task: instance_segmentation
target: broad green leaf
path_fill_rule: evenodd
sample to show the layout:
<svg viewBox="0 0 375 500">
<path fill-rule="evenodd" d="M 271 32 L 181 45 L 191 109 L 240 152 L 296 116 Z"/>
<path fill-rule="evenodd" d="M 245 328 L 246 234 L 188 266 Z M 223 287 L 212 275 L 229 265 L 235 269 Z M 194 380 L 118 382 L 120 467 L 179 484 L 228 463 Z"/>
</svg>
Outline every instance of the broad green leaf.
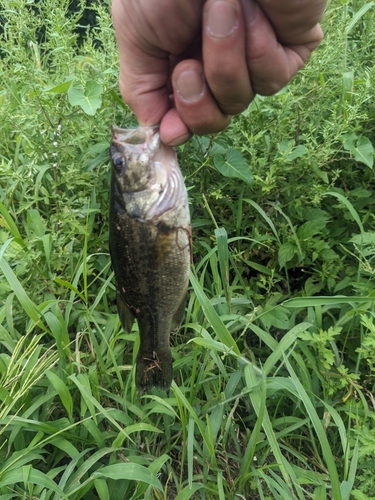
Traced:
<svg viewBox="0 0 375 500">
<path fill-rule="evenodd" d="M 360 136 L 356 144 L 356 150 L 354 154 L 355 159 L 360 162 L 364 163 L 371 168 L 373 167 L 374 157 L 374 150 L 373 146 L 371 142 L 368 138 L 364 136 Z"/>
<path fill-rule="evenodd" d="M 359 246 L 375 245 L 375 233 L 373 232 L 363 232 L 365 233 L 358 234 L 353 236 L 349 241 Z"/>
<path fill-rule="evenodd" d="M 103 89 L 97 82 L 91 80 L 86 83 L 84 92 L 80 87 L 71 86 L 68 91 L 68 97 L 69 101 L 72 106 L 80 106 L 85 113 L 91 116 L 95 115 L 96 112 L 100 107 L 102 103 L 102 99 L 101 97 Z"/>
<path fill-rule="evenodd" d="M 260 316 L 261 321 L 265 327 L 269 329 L 272 325 L 276 328 L 283 329 L 287 329 L 290 327 L 289 316 L 289 311 L 281 306 L 269 308 L 267 305 Z"/>
<path fill-rule="evenodd" d="M 362 187 L 358 187 L 350 191 L 350 196 L 354 196 L 358 198 L 368 198 L 372 196 L 373 195 L 372 191 L 369 190 Z"/>
<path fill-rule="evenodd" d="M 344 148 L 349 151 L 353 154 L 356 161 L 366 164 L 368 167 L 372 168 L 374 160 L 374 150 L 373 146 L 371 142 L 367 137 L 363 136 L 359 136 L 355 142 L 354 136 L 350 136 L 344 143 Z"/>
<path fill-rule="evenodd" d="M 301 225 L 297 232 L 297 236 L 299 240 L 306 240 L 310 238 L 321 231 L 326 225 L 326 221 L 322 220 L 310 220 Z"/>
<path fill-rule="evenodd" d="M 324 287 L 324 282 L 317 278 L 309 277 L 306 281 L 304 287 L 305 292 L 307 296 L 312 296 L 320 292 Z"/>
<path fill-rule="evenodd" d="M 297 247 L 294 243 L 290 242 L 286 242 L 280 246 L 278 253 L 278 257 L 280 268 L 284 267 L 286 263 L 290 261 L 298 251 Z"/>
<path fill-rule="evenodd" d="M 139 464 L 127 462 L 129 463 L 120 463 L 107 466 L 101 468 L 92 475 L 93 478 L 107 478 L 115 480 L 120 480 L 124 479 L 143 482 L 148 484 L 162 491 L 163 489 L 162 485 L 156 475 L 147 468 Z"/>
<path fill-rule="evenodd" d="M 213 142 L 212 147 L 211 145 L 210 153 L 214 156 L 218 154 L 225 154 L 225 149 L 223 146 L 216 142 Z"/>
<path fill-rule="evenodd" d="M 314 495 L 312 498 L 315 500 L 327 500 L 327 486 L 326 484 L 322 484 L 322 485 L 317 486 L 314 491 Z M 316 481 L 312 480 L 310 480 L 309 483 L 316 483 Z"/>
<path fill-rule="evenodd" d="M 292 151 L 292 152 L 286 155 L 286 161 L 290 162 L 296 159 L 305 155 L 306 151 L 306 147 L 303 145 L 297 145 Z"/>
<path fill-rule="evenodd" d="M 243 157 L 239 151 L 233 148 L 229 148 L 226 152 L 226 160 L 223 155 L 214 155 L 214 164 L 217 169 L 223 176 L 231 178 L 238 178 L 242 180 L 248 184 L 251 184 L 253 180 L 250 166 Z"/>
<path fill-rule="evenodd" d="M 143 408 L 149 410 L 149 413 L 153 413 L 156 407 L 160 413 L 164 413 L 173 417 L 173 418 L 177 418 L 177 414 L 175 410 L 173 408 L 165 399 L 155 395 L 149 394 L 146 395 L 141 398 L 144 399 L 150 399 L 151 401 Z"/>
<path fill-rule="evenodd" d="M 74 76 L 70 76 L 62 83 L 55 86 L 51 87 L 45 89 L 44 92 L 53 93 L 64 93 L 68 91 L 72 84 L 75 78 Z"/>
<path fill-rule="evenodd" d="M 304 217 L 306 221 L 321 220 L 326 222 L 327 223 L 331 218 L 327 211 L 317 208 L 307 207 L 303 212 Z"/>
<path fill-rule="evenodd" d="M 64 351 L 70 343 L 69 335 L 63 321 L 59 321 L 55 314 L 50 311 L 48 311 L 43 315 L 47 323 L 51 333 L 55 339 L 58 350 Z M 58 311 L 57 314 L 62 315 Z"/>
</svg>

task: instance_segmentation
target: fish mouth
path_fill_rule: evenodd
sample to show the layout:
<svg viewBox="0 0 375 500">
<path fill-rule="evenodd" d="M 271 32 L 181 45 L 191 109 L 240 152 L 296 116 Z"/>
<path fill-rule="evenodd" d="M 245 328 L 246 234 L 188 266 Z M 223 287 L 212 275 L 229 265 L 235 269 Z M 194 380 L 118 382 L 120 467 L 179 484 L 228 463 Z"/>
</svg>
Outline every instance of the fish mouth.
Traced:
<svg viewBox="0 0 375 500">
<path fill-rule="evenodd" d="M 138 146 L 144 144 L 142 149 L 146 152 L 147 151 L 154 151 L 158 147 L 160 143 L 159 128 L 159 124 L 152 126 L 133 128 L 135 129 L 124 129 L 114 124 L 112 126 L 112 142 L 117 144 L 121 143 L 125 143 L 128 145 L 134 145 Z"/>
</svg>

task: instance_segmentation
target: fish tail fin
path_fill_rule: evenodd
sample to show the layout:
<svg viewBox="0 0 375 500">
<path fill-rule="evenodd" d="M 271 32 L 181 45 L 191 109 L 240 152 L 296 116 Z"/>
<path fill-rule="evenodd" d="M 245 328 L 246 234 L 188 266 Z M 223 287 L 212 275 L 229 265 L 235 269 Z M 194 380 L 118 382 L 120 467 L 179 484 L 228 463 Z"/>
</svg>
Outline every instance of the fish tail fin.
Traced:
<svg viewBox="0 0 375 500">
<path fill-rule="evenodd" d="M 161 389 L 168 390 L 172 382 L 173 374 L 171 350 L 168 353 L 161 355 L 154 351 L 151 356 L 146 356 L 140 351 L 137 357 L 136 370 L 136 385 L 139 390 L 146 391 L 154 387 Z"/>
</svg>

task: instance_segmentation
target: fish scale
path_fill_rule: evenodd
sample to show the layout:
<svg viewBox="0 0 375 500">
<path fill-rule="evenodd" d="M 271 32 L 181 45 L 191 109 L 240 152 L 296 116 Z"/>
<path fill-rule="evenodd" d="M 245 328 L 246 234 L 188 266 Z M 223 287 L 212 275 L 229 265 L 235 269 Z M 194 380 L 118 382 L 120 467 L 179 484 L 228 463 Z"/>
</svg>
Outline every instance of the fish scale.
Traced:
<svg viewBox="0 0 375 500">
<path fill-rule="evenodd" d="M 173 375 L 170 336 L 179 326 L 183 317 L 190 270 L 191 252 L 191 227 L 186 190 L 174 150 L 161 144 L 157 127 L 143 127 L 127 130 L 114 126 L 111 150 L 112 169 L 110 209 L 110 252 L 116 280 L 118 313 L 124 330 L 130 331 L 134 318 L 139 323 L 140 345 L 136 363 L 136 386 L 142 390 L 148 390 L 154 386 L 165 389 L 169 388 Z"/>
</svg>

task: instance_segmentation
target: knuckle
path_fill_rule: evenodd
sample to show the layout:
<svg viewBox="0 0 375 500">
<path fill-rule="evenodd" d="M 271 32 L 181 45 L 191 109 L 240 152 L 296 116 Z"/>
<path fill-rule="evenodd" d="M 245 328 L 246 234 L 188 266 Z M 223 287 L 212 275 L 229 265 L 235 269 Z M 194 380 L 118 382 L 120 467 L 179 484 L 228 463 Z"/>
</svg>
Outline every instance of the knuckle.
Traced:
<svg viewBox="0 0 375 500">
<path fill-rule="evenodd" d="M 246 110 L 251 101 L 250 99 L 249 102 L 237 102 L 233 103 L 221 104 L 219 103 L 220 108 L 224 114 L 232 115 L 236 115 L 241 113 Z"/>
</svg>

